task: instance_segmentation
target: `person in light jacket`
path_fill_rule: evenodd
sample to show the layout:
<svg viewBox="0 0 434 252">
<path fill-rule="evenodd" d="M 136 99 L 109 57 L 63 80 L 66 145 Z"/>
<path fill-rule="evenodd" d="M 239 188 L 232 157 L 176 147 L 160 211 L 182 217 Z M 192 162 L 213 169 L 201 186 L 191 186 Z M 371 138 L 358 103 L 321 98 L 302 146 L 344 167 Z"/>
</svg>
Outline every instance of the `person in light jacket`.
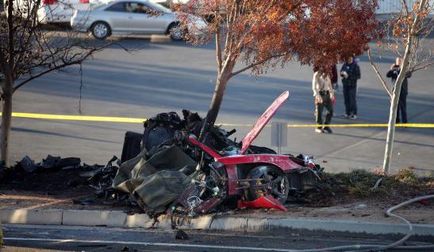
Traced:
<svg viewBox="0 0 434 252">
<path fill-rule="evenodd" d="M 312 88 L 315 104 L 315 117 L 317 125 L 323 125 L 323 110 L 326 109 L 328 113 L 325 115 L 324 126 L 318 126 L 315 130 L 315 132 L 320 133 L 333 133 L 329 125 L 333 116 L 333 107 L 335 99 L 334 91 L 330 77 L 330 74 L 322 70 L 318 67 L 314 67 L 314 73 L 312 83 Z"/>
</svg>

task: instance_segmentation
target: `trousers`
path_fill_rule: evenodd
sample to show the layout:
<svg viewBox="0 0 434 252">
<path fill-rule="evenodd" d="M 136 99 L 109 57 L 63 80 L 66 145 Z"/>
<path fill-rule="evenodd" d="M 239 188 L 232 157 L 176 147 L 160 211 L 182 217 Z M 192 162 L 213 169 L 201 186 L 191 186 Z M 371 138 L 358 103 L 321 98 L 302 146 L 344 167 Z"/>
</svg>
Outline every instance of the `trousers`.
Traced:
<svg viewBox="0 0 434 252">
<path fill-rule="evenodd" d="M 356 98 L 357 88 L 357 84 L 353 85 L 343 85 L 343 91 L 345 107 L 345 114 L 350 115 L 357 115 L 357 105 Z"/>
<path fill-rule="evenodd" d="M 398 123 L 402 122 L 403 123 L 407 123 L 407 114 L 406 103 L 407 95 L 401 93 L 400 97 L 399 98 L 397 114 L 396 121 Z"/>
<path fill-rule="evenodd" d="M 315 106 L 315 111 L 316 123 L 319 124 L 323 124 L 323 113 L 324 107 L 327 111 L 327 115 L 326 113 L 324 124 L 330 124 L 331 120 L 333 116 L 333 106 L 331 98 L 329 93 L 324 93 L 326 94 L 321 94 L 321 97 L 323 101 L 322 103 L 316 103 Z"/>
</svg>

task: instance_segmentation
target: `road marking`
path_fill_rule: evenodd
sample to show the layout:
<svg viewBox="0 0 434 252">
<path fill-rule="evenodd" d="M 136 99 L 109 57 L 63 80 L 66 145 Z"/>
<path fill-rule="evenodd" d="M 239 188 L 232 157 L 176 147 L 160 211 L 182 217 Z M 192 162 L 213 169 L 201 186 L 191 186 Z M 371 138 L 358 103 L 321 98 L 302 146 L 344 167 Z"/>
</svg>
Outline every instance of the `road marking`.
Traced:
<svg viewBox="0 0 434 252">
<path fill-rule="evenodd" d="M 12 116 L 16 118 L 26 118 L 31 119 L 52 120 L 77 121 L 109 122 L 116 123 L 132 123 L 136 124 L 145 122 L 148 119 L 144 118 L 114 117 L 110 116 L 94 116 L 72 115 L 53 114 L 31 113 L 13 112 Z M 376 123 L 378 124 L 368 123 L 364 124 L 358 123 L 360 124 L 331 124 L 326 126 L 337 128 L 387 128 L 389 124 L 385 123 Z M 398 123 L 395 127 L 420 128 L 434 128 L 434 123 Z M 287 127 L 290 128 L 311 128 L 320 127 L 326 125 L 308 124 L 288 124 Z M 253 127 L 253 124 L 241 124 L 219 123 L 215 124 L 227 127 Z"/>
<path fill-rule="evenodd" d="M 108 244 L 131 245 L 151 246 L 166 247 L 174 247 L 181 248 L 179 247 L 188 248 L 212 249 L 227 250 L 239 250 L 262 251 L 288 252 L 294 252 L 298 250 L 279 249 L 269 248 L 244 247 L 240 246 L 230 246 L 208 245 L 191 244 L 175 243 L 167 243 L 149 242 L 127 241 L 100 240 L 87 240 L 65 239 L 37 238 L 31 238 L 9 237 L 5 237 L 4 240 L 7 241 L 30 241 L 47 242 L 70 243 L 89 243 L 96 244 L 94 243 L 103 244 Z"/>
</svg>

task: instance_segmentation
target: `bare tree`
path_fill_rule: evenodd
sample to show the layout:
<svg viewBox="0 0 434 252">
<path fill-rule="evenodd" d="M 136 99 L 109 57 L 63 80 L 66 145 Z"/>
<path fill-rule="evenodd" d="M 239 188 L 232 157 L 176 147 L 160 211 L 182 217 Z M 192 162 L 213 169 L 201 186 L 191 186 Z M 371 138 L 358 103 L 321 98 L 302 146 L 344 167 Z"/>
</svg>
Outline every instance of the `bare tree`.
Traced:
<svg viewBox="0 0 434 252">
<path fill-rule="evenodd" d="M 432 40 L 426 38 L 432 34 L 434 27 L 434 23 L 430 16 L 433 12 L 434 0 L 425 0 L 415 1 L 411 7 L 408 0 L 400 0 L 401 9 L 399 14 L 391 19 L 385 27 L 386 31 L 382 41 L 379 43 L 381 47 L 385 47 L 397 57 L 402 57 L 402 62 L 400 68 L 400 72 L 392 88 L 386 83 L 385 79 L 379 71 L 378 67 L 371 57 L 370 51 L 368 51 L 370 62 L 383 87 L 389 96 L 390 100 L 390 105 L 388 127 L 383 165 L 383 173 L 388 174 L 390 170 L 395 132 L 398 105 L 403 82 L 408 75 L 420 70 L 425 69 L 434 64 L 434 46 Z"/>
<path fill-rule="evenodd" d="M 44 31 L 41 27 L 41 17 L 37 15 L 38 10 L 41 6 L 41 0 L 20 0 L 19 4 L 13 0 L 8 0 L 5 5 L 5 15 L 0 15 L 0 71 L 4 76 L 0 91 L 2 106 L 2 110 L 1 129 L 0 133 L 1 161 L 6 165 L 8 161 L 8 150 L 12 110 L 13 106 L 12 101 L 13 94 L 21 87 L 46 74 L 76 64 L 80 64 L 94 53 L 108 46 L 108 44 L 95 44 L 80 38 L 78 34 L 72 31 L 64 31 L 60 32 L 52 31 Z"/>
</svg>

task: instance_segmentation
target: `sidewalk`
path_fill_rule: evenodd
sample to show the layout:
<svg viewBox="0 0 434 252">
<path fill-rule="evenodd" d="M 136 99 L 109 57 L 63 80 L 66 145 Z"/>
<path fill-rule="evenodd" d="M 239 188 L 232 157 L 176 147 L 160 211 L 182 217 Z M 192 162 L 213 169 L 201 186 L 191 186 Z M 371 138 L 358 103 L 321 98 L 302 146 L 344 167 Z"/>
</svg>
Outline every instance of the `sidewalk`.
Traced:
<svg viewBox="0 0 434 252">
<path fill-rule="evenodd" d="M 359 202 L 359 203 L 329 207 L 315 208 L 303 207 L 295 205 L 288 205 L 289 212 L 282 212 L 270 210 L 245 210 L 201 216 L 193 219 L 176 219 L 180 228 L 210 230 L 228 230 L 252 232 L 276 229 L 314 231 L 357 233 L 392 235 L 397 234 L 408 234 L 408 226 L 393 218 L 385 217 L 383 208 L 367 202 Z M 133 228 L 151 228 L 155 222 L 145 214 L 126 214 L 127 208 L 98 205 L 85 206 L 72 204 L 71 198 L 60 199 L 55 197 L 30 195 L 18 197 L 17 195 L 0 195 L 0 221 L 5 224 L 25 224 L 79 226 L 99 226 Z M 396 213 L 408 219 L 413 225 L 414 235 L 423 236 L 434 236 L 434 212 L 431 206 L 417 206 L 396 211 Z M 161 216 L 154 227 L 165 229 L 171 229 L 171 220 L 166 216 Z"/>
</svg>

